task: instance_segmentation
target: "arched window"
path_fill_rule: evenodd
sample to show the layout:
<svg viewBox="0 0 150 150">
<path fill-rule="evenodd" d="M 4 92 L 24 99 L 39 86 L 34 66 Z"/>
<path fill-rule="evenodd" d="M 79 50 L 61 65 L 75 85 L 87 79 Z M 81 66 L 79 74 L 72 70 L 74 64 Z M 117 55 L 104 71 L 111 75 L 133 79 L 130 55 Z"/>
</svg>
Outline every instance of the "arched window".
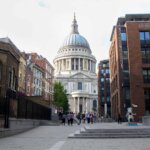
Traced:
<svg viewBox="0 0 150 150">
<path fill-rule="evenodd" d="M 95 100 L 93 100 L 93 110 L 97 110 L 97 101 Z"/>
<path fill-rule="evenodd" d="M 2 62 L 0 62 L 0 82 L 2 79 L 2 69 L 3 67 Z"/>
<path fill-rule="evenodd" d="M 13 68 L 14 69 L 10 69 L 9 74 L 9 86 L 11 89 L 15 89 L 15 69 Z"/>
</svg>

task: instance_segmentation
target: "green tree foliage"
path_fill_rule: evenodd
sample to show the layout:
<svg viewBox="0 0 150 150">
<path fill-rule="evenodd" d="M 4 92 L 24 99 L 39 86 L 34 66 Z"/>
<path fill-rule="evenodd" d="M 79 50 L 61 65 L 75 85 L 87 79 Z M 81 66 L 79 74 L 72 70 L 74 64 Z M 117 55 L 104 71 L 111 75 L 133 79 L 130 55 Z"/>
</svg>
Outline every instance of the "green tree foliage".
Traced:
<svg viewBox="0 0 150 150">
<path fill-rule="evenodd" d="M 59 82 L 55 82 L 54 85 L 54 104 L 59 108 L 63 108 L 63 111 L 66 112 L 68 111 L 69 107 L 67 95 L 65 90 L 64 89 L 63 85 Z"/>
</svg>

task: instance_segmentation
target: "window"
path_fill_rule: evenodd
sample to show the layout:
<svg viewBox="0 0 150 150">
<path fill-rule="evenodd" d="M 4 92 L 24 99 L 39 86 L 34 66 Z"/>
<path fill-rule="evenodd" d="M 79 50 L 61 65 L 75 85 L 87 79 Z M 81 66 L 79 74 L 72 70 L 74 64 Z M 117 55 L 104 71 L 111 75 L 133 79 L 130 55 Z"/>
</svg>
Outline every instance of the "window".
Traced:
<svg viewBox="0 0 150 150">
<path fill-rule="evenodd" d="M 108 95 L 107 100 L 107 102 L 110 102 L 110 97 Z"/>
<path fill-rule="evenodd" d="M 110 70 L 109 72 L 109 69 L 107 69 L 105 70 L 106 74 L 109 74 Z"/>
<path fill-rule="evenodd" d="M 81 57 L 80 62 L 80 70 L 83 70 L 83 59 Z M 80 50 L 80 49 L 79 48 L 79 50 Z"/>
<path fill-rule="evenodd" d="M 140 32 L 140 40 L 144 40 L 145 39 L 144 36 L 144 32 Z"/>
<path fill-rule="evenodd" d="M 71 61 L 72 70 L 74 70 L 74 58 L 72 58 Z"/>
<path fill-rule="evenodd" d="M 144 68 L 143 71 L 143 77 L 144 83 L 150 83 L 150 68 Z"/>
<path fill-rule="evenodd" d="M 104 82 L 104 78 L 101 78 L 101 82 Z"/>
<path fill-rule="evenodd" d="M 145 107 L 146 113 L 150 114 L 150 88 L 146 88 L 144 89 L 145 103 Z"/>
<path fill-rule="evenodd" d="M 150 44 L 150 31 L 141 31 L 140 34 L 140 40 L 142 45 L 145 44 Z"/>
<path fill-rule="evenodd" d="M 109 83 L 110 81 L 110 79 L 108 78 L 106 78 L 106 83 Z"/>
<path fill-rule="evenodd" d="M 141 48 L 142 62 L 142 63 L 147 64 L 145 63 L 150 63 L 150 48 Z"/>
<path fill-rule="evenodd" d="M 123 61 L 123 68 L 124 70 L 128 70 L 128 61 L 129 60 L 125 59 Z"/>
<path fill-rule="evenodd" d="M 90 70 L 90 60 L 88 60 L 88 70 Z"/>
<path fill-rule="evenodd" d="M 0 61 L 0 82 L 2 79 L 2 63 Z"/>
<path fill-rule="evenodd" d="M 76 60 L 76 70 L 78 70 L 78 66 L 79 62 L 78 64 L 78 58 L 74 59 Z"/>
<path fill-rule="evenodd" d="M 101 102 L 105 102 L 103 101 L 105 100 L 103 96 L 101 99 Z"/>
<path fill-rule="evenodd" d="M 128 88 L 126 88 L 125 93 L 125 99 L 130 99 L 130 92 Z"/>
<path fill-rule="evenodd" d="M 145 32 L 145 40 L 150 40 L 150 33 L 149 32 Z"/>
<path fill-rule="evenodd" d="M 122 41 L 126 41 L 126 33 L 121 33 L 121 39 Z"/>
<path fill-rule="evenodd" d="M 104 73 L 104 70 L 102 68 L 101 70 L 101 75 L 105 74 Z"/>
<path fill-rule="evenodd" d="M 127 59 L 128 57 L 128 51 L 123 51 L 122 53 L 123 59 Z"/>
<path fill-rule="evenodd" d="M 78 82 L 78 90 L 82 90 L 82 82 Z"/>
<path fill-rule="evenodd" d="M 93 108 L 97 108 L 97 101 L 95 99 L 93 102 Z"/>
<path fill-rule="evenodd" d="M 106 66 L 106 64 L 101 65 L 103 66 L 104 69 Z"/>
</svg>

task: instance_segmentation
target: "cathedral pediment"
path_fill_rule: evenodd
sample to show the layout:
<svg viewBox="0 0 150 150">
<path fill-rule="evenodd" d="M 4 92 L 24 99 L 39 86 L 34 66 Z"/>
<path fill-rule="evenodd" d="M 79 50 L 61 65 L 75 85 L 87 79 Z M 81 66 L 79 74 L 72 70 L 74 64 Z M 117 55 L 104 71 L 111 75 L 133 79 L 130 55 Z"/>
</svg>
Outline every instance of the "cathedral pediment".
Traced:
<svg viewBox="0 0 150 150">
<path fill-rule="evenodd" d="M 75 74 L 70 76 L 70 78 L 75 79 L 91 79 L 90 75 L 82 73 L 83 72 L 77 72 L 79 73 L 75 73 Z"/>
</svg>

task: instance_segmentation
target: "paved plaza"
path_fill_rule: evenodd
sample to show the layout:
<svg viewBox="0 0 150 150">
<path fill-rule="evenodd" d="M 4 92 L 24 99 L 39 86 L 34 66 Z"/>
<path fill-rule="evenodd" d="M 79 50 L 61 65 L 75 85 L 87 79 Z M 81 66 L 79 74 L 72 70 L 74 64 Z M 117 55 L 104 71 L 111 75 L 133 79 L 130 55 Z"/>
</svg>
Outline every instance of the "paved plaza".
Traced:
<svg viewBox="0 0 150 150">
<path fill-rule="evenodd" d="M 0 139 L 0 150 L 150 150 L 150 138 L 140 138 L 126 139 L 128 138 L 122 139 L 70 139 L 69 140 L 68 135 L 75 132 L 75 131 L 79 130 L 85 126 L 85 125 L 90 128 L 142 128 L 148 128 L 147 126 L 143 127 L 145 126 L 140 125 L 136 127 L 130 127 L 128 126 L 124 123 L 120 125 L 121 124 L 113 123 L 98 123 L 90 125 L 84 124 L 80 125 L 66 126 L 61 125 L 59 126 L 41 126 L 23 133 L 9 137 L 3 138 Z"/>
</svg>

